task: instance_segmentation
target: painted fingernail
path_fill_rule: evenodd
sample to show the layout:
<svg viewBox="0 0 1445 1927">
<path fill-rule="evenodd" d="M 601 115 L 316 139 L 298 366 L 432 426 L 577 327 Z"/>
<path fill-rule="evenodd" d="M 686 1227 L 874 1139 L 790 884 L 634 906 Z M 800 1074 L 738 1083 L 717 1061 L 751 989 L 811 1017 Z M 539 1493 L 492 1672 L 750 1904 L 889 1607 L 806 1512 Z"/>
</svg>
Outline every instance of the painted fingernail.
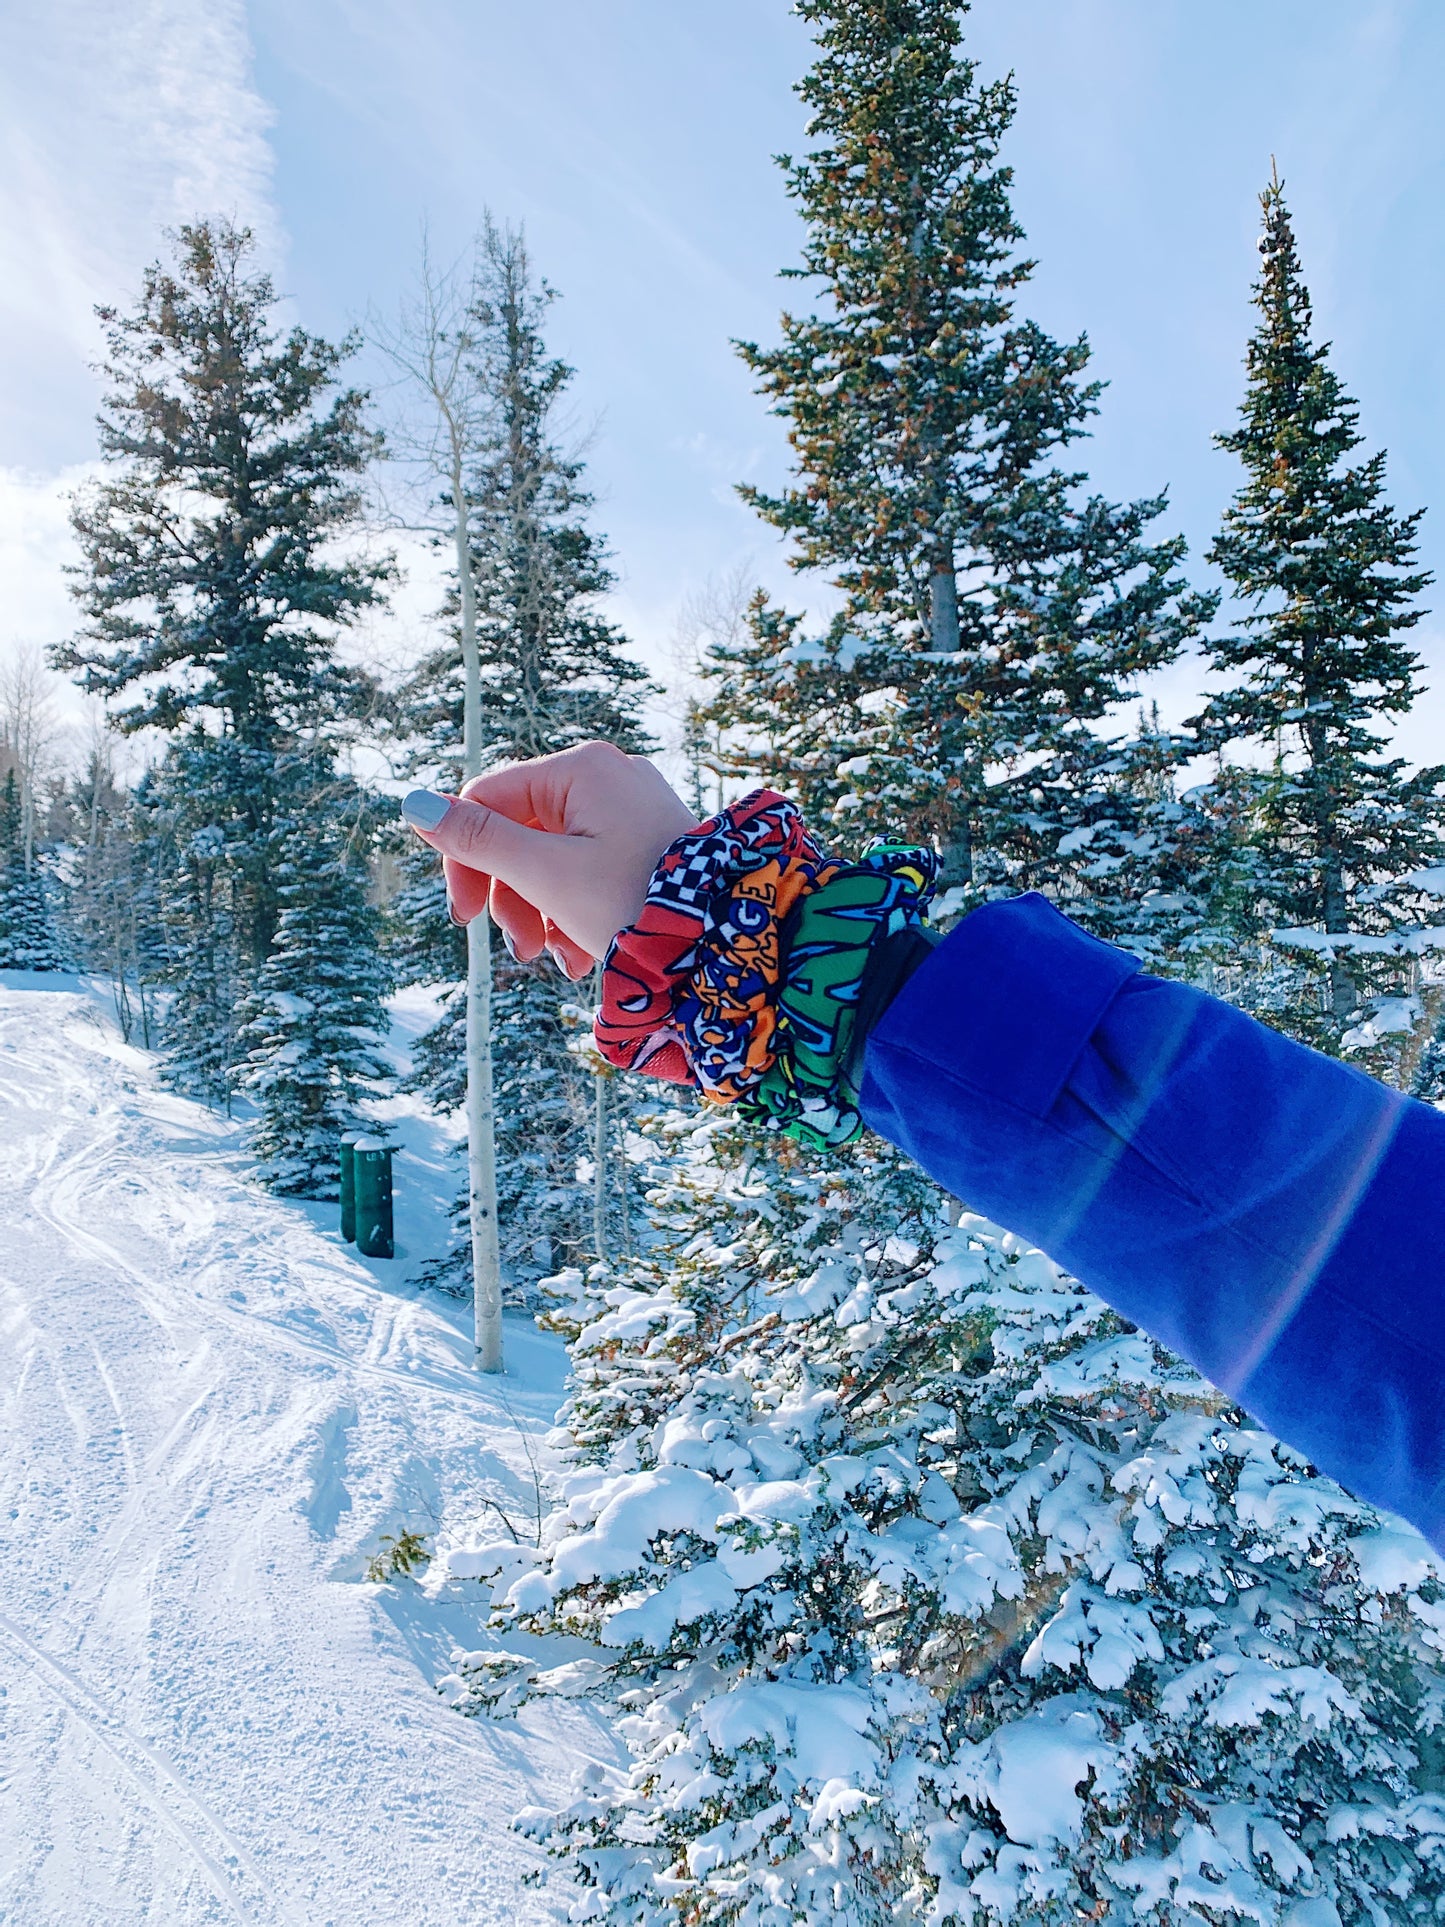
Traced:
<svg viewBox="0 0 1445 1927">
<path fill-rule="evenodd" d="M 515 941 L 511 933 L 503 928 L 502 934 L 504 945 L 511 958 L 515 961 L 520 961 Z"/>
<path fill-rule="evenodd" d="M 401 806 L 403 817 L 414 828 L 429 832 L 438 828 L 451 809 L 451 799 L 433 791 L 419 788 L 412 791 L 404 798 Z"/>
</svg>

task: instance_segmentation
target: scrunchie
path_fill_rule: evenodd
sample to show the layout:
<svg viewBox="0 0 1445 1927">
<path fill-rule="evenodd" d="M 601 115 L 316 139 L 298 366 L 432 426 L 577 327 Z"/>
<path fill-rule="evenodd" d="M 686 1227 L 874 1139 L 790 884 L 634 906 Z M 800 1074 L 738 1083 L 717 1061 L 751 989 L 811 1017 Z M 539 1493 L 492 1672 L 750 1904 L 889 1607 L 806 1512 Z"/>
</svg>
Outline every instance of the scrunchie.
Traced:
<svg viewBox="0 0 1445 1927">
<path fill-rule="evenodd" d="M 864 974 L 876 946 L 920 918 L 935 883 L 938 859 L 927 849 L 880 843 L 854 865 L 827 855 L 808 833 L 793 802 L 762 789 L 671 844 L 657 866 L 638 922 L 617 936 L 607 955 L 594 1033 L 601 1053 L 616 1066 L 699 1087 L 709 1102 L 736 1105 L 751 1121 L 817 1146 L 845 1145 L 863 1129 L 854 1093 L 843 1082 Z"/>
<path fill-rule="evenodd" d="M 771 1064 L 776 998 L 781 971 L 778 928 L 797 902 L 843 865 L 826 855 L 804 827 L 798 806 L 775 792 L 762 788 L 668 845 L 657 865 L 638 921 L 616 936 L 603 963 L 602 1002 L 593 1029 L 600 1052 L 612 1065 L 695 1086 L 720 1103 L 731 1102 Z"/>
</svg>

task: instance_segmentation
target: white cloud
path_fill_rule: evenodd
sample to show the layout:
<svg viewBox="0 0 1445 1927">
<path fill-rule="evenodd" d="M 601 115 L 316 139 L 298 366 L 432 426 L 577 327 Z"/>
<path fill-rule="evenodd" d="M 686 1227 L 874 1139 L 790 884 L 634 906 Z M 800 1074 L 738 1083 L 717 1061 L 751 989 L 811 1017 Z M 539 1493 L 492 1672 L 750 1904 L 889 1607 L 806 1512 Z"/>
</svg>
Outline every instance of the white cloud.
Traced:
<svg viewBox="0 0 1445 1927">
<path fill-rule="evenodd" d="M 50 476 L 0 468 L 0 638 L 48 645 L 63 638 L 74 625 L 75 610 L 62 569 L 78 554 L 69 523 L 69 496 L 94 473 L 93 465 L 80 465 Z"/>
<path fill-rule="evenodd" d="M 0 347 L 12 379 L 37 357 L 49 363 L 64 355 L 82 366 L 97 346 L 91 308 L 135 286 L 141 266 L 156 253 L 159 229 L 202 212 L 226 212 L 251 220 L 274 248 L 278 238 L 270 197 L 272 161 L 266 138 L 268 111 L 251 83 L 251 49 L 240 0 L 23 0 L 6 8 L 6 58 L 0 70 Z"/>
<path fill-rule="evenodd" d="M 98 387 L 90 366 L 102 345 L 93 312 L 97 302 L 130 300 L 144 267 L 160 250 L 162 229 L 201 214 L 222 213 L 250 222 L 273 260 L 283 243 L 272 201 L 269 111 L 253 86 L 244 0 L 8 0 L 0 76 L 0 592 L 0 657 L 17 646 L 53 643 L 72 631 L 76 614 L 62 569 L 76 555 L 68 523 L 68 496 L 91 472 Z M 83 700 L 65 685 L 67 717 L 79 721 Z"/>
</svg>

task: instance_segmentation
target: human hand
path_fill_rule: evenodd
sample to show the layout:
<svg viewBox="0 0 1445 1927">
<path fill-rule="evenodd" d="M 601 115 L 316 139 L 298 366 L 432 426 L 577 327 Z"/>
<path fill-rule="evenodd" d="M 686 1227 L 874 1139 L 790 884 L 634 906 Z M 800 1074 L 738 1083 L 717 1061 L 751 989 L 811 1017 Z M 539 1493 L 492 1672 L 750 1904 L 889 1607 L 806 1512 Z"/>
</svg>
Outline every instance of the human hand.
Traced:
<svg viewBox="0 0 1445 1927">
<path fill-rule="evenodd" d="M 405 800 L 402 811 L 416 832 L 442 855 L 453 917 L 464 924 L 488 907 L 520 960 L 531 960 L 547 948 L 570 978 L 579 979 L 603 956 L 617 932 L 637 919 L 656 863 L 669 843 L 696 826 L 696 819 L 652 763 L 599 741 L 474 778 L 456 800 L 417 790 Z"/>
</svg>

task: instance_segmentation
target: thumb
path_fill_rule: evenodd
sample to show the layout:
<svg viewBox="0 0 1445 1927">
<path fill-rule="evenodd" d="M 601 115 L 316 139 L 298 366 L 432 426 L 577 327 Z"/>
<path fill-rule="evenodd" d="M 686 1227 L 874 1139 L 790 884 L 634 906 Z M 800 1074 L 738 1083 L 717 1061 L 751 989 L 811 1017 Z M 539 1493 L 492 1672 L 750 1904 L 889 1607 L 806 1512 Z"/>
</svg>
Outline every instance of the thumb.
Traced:
<svg viewBox="0 0 1445 1927">
<path fill-rule="evenodd" d="M 422 825 L 408 810 L 408 819 L 423 839 L 453 862 L 504 881 L 530 902 L 555 868 L 555 835 L 521 825 L 500 812 L 469 800 L 453 800 L 442 819 L 433 826 Z"/>
</svg>

